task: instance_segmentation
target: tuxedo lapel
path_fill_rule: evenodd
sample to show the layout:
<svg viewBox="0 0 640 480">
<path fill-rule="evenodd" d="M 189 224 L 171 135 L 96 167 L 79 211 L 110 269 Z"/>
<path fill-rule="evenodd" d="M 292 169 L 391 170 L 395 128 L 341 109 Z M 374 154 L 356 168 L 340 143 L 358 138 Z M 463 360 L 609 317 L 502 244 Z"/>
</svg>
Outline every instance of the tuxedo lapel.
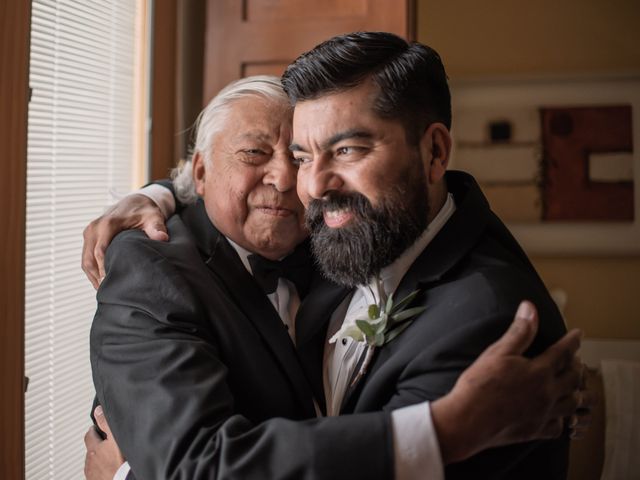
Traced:
<svg viewBox="0 0 640 480">
<path fill-rule="evenodd" d="M 353 399 L 357 398 L 357 394 L 361 387 L 363 378 L 366 376 L 367 372 L 362 376 L 358 378 L 358 374 L 366 358 L 368 348 L 365 348 L 362 352 L 350 377 L 349 382 L 340 406 L 340 414 L 346 412 L 352 402 Z M 379 347 L 375 349 L 371 363 L 372 364 L 378 352 Z"/>
<path fill-rule="evenodd" d="M 303 405 L 314 415 L 315 411 L 311 402 L 312 392 L 299 360 L 296 350 L 283 323 L 275 309 L 261 288 L 242 263 L 237 253 L 224 237 L 211 223 L 201 201 L 197 204 L 186 208 L 181 214 L 183 219 L 194 235 L 203 254 L 205 263 L 212 273 L 226 288 L 227 293 L 233 302 L 257 330 L 290 380 L 293 388 Z"/>
<path fill-rule="evenodd" d="M 400 300 L 416 289 L 425 290 L 429 285 L 439 281 L 444 275 L 458 264 L 477 243 L 487 225 L 491 213 L 486 199 L 482 194 L 477 184 L 472 177 L 461 172 L 449 171 L 446 177 L 449 191 L 453 194 L 456 206 L 456 211 L 413 263 L 403 278 L 394 295 L 395 300 Z M 420 300 L 419 296 L 414 303 Z"/>
<path fill-rule="evenodd" d="M 420 292 L 407 308 L 421 305 L 428 307 L 428 289 L 443 278 L 443 276 L 457 265 L 477 243 L 492 215 L 488 203 L 473 178 L 461 172 L 447 172 L 447 185 L 454 198 L 456 205 L 456 211 L 410 267 L 394 293 L 394 300 L 399 301 L 418 288 Z M 378 347 L 366 374 L 359 379 L 357 383 L 352 384 L 365 358 L 366 350 L 362 354 L 351 378 L 341 406 L 341 413 L 352 411 L 364 383 L 363 379 L 374 369 L 378 350 L 385 347 Z"/>
</svg>

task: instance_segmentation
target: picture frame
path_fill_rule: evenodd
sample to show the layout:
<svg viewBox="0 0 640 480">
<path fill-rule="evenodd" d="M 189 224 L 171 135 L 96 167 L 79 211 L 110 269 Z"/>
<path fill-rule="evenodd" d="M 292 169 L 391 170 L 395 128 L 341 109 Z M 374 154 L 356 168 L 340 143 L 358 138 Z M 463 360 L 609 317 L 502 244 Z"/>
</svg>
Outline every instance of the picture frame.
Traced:
<svg viewBox="0 0 640 480">
<path fill-rule="evenodd" d="M 456 160 L 456 150 L 460 151 L 460 139 L 464 129 L 471 130 L 466 112 L 488 112 L 486 118 L 490 118 L 492 112 L 512 112 L 517 117 L 521 112 L 537 110 L 548 107 L 593 107 L 615 105 L 629 106 L 631 110 L 631 126 L 632 148 L 628 175 L 633 187 L 632 219 L 625 221 L 506 221 L 510 230 L 529 254 L 542 255 L 617 255 L 640 254 L 640 73 L 602 77 L 550 78 L 506 78 L 459 81 L 451 83 L 453 119 L 452 134 L 454 141 L 454 148 L 449 168 L 466 170 L 459 154 Z M 535 121 L 530 118 L 523 121 L 530 126 L 529 139 L 541 132 L 535 133 Z M 526 124 L 521 130 L 528 130 Z M 521 145 L 529 145 L 525 140 Z"/>
</svg>

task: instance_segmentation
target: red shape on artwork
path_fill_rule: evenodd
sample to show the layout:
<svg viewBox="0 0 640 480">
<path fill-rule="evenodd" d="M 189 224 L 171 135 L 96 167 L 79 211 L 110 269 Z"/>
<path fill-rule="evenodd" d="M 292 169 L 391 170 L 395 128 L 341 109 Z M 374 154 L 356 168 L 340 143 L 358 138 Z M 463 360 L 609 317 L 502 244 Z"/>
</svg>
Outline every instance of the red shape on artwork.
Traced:
<svg viewBox="0 0 640 480">
<path fill-rule="evenodd" d="M 589 154 L 597 153 L 632 152 L 632 108 L 628 106 L 603 106 L 541 109 L 543 152 L 543 221 L 634 221 L 633 182 L 628 181 L 612 182 L 597 182 L 589 179 Z"/>
</svg>

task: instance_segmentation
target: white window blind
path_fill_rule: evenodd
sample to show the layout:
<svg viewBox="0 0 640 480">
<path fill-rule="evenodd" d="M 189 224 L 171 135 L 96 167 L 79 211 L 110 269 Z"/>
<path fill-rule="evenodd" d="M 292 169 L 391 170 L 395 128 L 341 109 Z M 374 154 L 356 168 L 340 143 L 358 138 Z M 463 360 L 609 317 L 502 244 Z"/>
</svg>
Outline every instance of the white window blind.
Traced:
<svg viewBox="0 0 640 480">
<path fill-rule="evenodd" d="M 134 134 L 136 49 L 141 45 L 136 28 L 140 5 L 137 0 L 34 0 L 32 11 L 30 74 L 31 97 L 28 124 L 26 270 L 26 374 L 31 378 L 26 400 L 26 479 L 83 479 L 84 451 L 83 436 L 90 424 L 89 415 L 94 393 L 89 362 L 89 329 L 95 309 L 95 292 L 80 268 L 82 231 L 88 222 L 100 214 L 110 199 L 110 190 L 125 192 L 132 188 Z"/>
</svg>

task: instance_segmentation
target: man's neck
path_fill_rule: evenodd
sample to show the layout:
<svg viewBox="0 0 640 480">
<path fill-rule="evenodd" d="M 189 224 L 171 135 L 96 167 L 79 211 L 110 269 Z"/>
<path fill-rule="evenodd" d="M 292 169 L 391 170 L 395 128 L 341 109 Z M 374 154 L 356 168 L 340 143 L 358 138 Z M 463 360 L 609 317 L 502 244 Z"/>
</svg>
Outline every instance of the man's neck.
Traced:
<svg viewBox="0 0 640 480">
<path fill-rule="evenodd" d="M 450 196 L 447 187 L 446 181 L 442 180 L 441 182 L 430 185 L 428 192 L 429 200 L 429 208 L 428 223 L 430 223 L 439 215 Z"/>
<path fill-rule="evenodd" d="M 381 270 L 377 276 L 371 279 L 369 285 L 362 285 L 357 288 L 366 290 L 373 289 L 377 291 L 378 280 L 387 295 L 393 293 L 397 288 L 405 274 L 416 259 L 443 227 L 456 209 L 454 200 L 452 194 L 447 194 L 441 206 L 434 217 L 429 223 L 427 227 L 411 246 L 406 249 L 393 263 Z"/>
</svg>

